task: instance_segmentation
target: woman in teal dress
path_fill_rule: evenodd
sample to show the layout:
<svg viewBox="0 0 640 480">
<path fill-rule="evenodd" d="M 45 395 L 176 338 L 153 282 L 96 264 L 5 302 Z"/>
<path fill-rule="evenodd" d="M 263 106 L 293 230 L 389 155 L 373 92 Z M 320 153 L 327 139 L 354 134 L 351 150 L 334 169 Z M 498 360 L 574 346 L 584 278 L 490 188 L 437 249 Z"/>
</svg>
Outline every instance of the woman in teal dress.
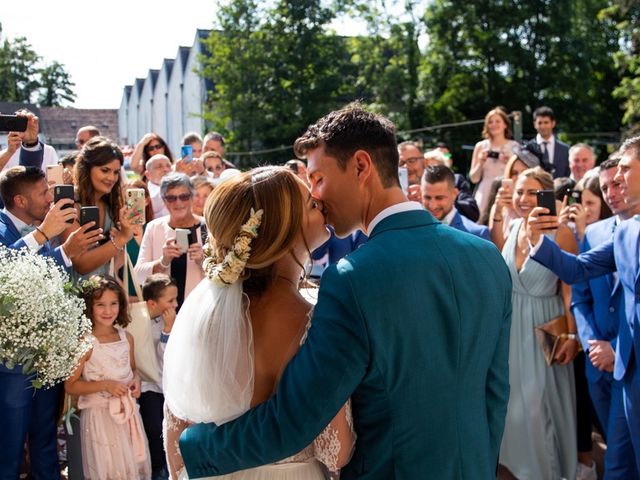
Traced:
<svg viewBox="0 0 640 480">
<path fill-rule="evenodd" d="M 554 480 L 575 478 L 577 452 L 574 379 L 572 361 L 578 350 L 577 339 L 568 340 L 556 355 L 557 363 L 547 366 L 541 349 L 536 340 L 534 327 L 562 315 L 567 315 L 569 332 L 576 332 L 575 322 L 570 312 L 570 288 L 560 282 L 552 272 L 536 262 L 528 260 L 530 247 L 525 232 L 526 220 L 530 211 L 537 206 L 537 190 L 553 188 L 553 180 L 550 174 L 538 167 L 524 171 L 518 178 L 513 199 L 514 209 L 522 218 L 514 221 L 502 252 L 511 274 L 513 285 L 509 364 L 510 396 L 499 461 L 519 480 Z M 560 226 L 554 239 L 564 250 L 575 252 L 577 247 L 574 237 L 568 227 Z"/>
</svg>

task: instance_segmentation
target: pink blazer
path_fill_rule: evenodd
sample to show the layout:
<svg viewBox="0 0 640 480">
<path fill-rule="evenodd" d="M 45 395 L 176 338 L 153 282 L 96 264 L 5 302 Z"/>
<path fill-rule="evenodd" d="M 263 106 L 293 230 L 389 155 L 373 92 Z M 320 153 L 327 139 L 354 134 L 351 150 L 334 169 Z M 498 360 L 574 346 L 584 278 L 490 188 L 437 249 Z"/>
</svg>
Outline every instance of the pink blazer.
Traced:
<svg viewBox="0 0 640 480">
<path fill-rule="evenodd" d="M 163 246 L 168 239 L 176 239 L 175 230 L 169 226 L 169 216 L 165 216 L 153 220 L 147 224 L 143 237 L 138 258 L 134 270 L 137 279 L 140 284 L 143 284 L 146 278 L 153 273 L 153 267 L 156 261 L 161 258 Z M 201 265 L 197 265 L 194 261 L 188 259 L 187 264 L 185 286 L 185 299 L 191 291 L 204 277 Z M 197 229 L 197 238 L 202 244 L 201 229 Z M 166 273 L 171 277 L 171 268 Z"/>
</svg>

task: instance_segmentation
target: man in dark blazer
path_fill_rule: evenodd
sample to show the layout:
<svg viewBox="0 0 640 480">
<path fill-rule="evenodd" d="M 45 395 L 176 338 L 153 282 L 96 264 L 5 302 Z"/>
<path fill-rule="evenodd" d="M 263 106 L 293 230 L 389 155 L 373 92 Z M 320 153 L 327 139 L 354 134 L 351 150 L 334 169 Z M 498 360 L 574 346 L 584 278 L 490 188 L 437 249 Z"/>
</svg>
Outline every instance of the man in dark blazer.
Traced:
<svg viewBox="0 0 640 480">
<path fill-rule="evenodd" d="M 490 243 L 441 224 L 418 203 L 408 201 L 400 188 L 395 128 L 389 120 L 366 111 L 356 104 L 324 116 L 293 144 L 298 157 L 307 157 L 311 194 L 320 202 L 326 220 L 342 238 L 358 228 L 369 234 L 368 242 L 325 271 L 307 340 L 287 366 L 272 398 L 225 425 L 199 424 L 187 428 L 181 435 L 180 447 L 190 479 L 223 474 L 277 461 L 307 448 L 350 397 L 357 440 L 351 461 L 341 470 L 342 479 L 494 479 L 508 400 L 508 355 L 512 287 L 508 270 L 498 250 Z"/>
<path fill-rule="evenodd" d="M 436 165 L 427 167 L 424 173 L 421 184 L 422 200 L 423 205 L 432 215 L 443 223 L 462 231 L 475 235 L 488 241 L 491 241 L 489 229 L 485 226 L 476 224 L 459 213 L 454 205 L 455 200 L 458 194 L 458 190 L 455 186 L 455 179 L 453 171 L 444 165 Z"/>
<path fill-rule="evenodd" d="M 54 259 L 57 264 L 69 270 L 72 265 L 72 259 L 102 238 L 100 229 L 86 233 L 94 225 L 88 224 L 73 232 L 61 246 L 52 249 L 49 242 L 69 226 L 64 221 L 76 219 L 76 208 L 61 208 L 66 205 L 73 206 L 73 201 L 69 199 L 61 200 L 51 208 L 51 192 L 43 172 L 37 167 L 16 166 L 5 171 L 0 176 L 0 196 L 6 206 L 0 212 L 0 244 L 13 249 L 27 248 Z M 60 479 L 57 457 L 56 423 L 62 391 L 62 383 L 47 389 L 33 390 L 30 386 L 32 377 L 22 374 L 22 365 L 10 369 L 0 364 L 0 443 L 0 479 L 18 479 L 25 440 L 28 436 L 31 464 L 31 473 L 34 479 Z"/>
<path fill-rule="evenodd" d="M 623 291 L 624 319 L 619 325 L 616 343 L 613 377 L 622 383 L 625 421 L 616 421 L 615 427 L 624 430 L 618 433 L 628 439 L 635 453 L 636 475 L 640 475 L 640 380 L 640 214 L 618 224 L 611 239 L 577 256 L 561 251 L 557 245 L 541 234 L 557 227 L 557 217 L 549 216 L 545 208 L 535 208 L 530 214 L 527 229 L 529 240 L 532 245 L 531 258 L 553 271 L 565 282 L 569 284 L 588 281 L 615 271 Z M 635 137 L 626 141 L 620 148 L 621 157 L 615 179 L 621 184 L 626 203 L 634 208 L 640 204 L 640 137 Z"/>
<path fill-rule="evenodd" d="M 552 168 L 551 172 L 554 178 L 565 177 L 569 177 L 571 173 L 569 163 L 569 146 L 556 138 L 553 132 L 556 125 L 555 115 L 552 109 L 546 106 L 543 106 L 536 109 L 533 114 L 534 127 L 538 133 L 535 139 L 529 141 L 537 144 L 541 149 L 543 156 L 543 161 L 549 163 Z"/>
</svg>

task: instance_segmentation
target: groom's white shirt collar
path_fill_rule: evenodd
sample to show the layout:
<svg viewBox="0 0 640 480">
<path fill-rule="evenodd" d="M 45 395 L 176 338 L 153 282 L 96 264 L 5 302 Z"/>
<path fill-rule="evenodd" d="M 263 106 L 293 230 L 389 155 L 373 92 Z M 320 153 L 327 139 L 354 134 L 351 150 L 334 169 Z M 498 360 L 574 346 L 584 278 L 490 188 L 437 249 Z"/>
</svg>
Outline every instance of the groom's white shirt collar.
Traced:
<svg viewBox="0 0 640 480">
<path fill-rule="evenodd" d="M 419 202 L 411 201 L 407 201 L 405 202 L 399 203 L 386 208 L 377 214 L 369 224 L 366 229 L 367 236 L 371 234 L 377 224 L 384 219 L 392 215 L 399 213 L 417 210 L 424 210 L 423 206 Z"/>
</svg>

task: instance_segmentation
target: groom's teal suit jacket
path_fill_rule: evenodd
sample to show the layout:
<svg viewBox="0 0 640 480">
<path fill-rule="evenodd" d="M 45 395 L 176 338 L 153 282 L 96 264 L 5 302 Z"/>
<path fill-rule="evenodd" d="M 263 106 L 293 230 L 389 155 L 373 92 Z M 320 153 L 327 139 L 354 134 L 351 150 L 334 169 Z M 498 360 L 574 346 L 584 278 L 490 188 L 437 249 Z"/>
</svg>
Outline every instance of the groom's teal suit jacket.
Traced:
<svg viewBox="0 0 640 480">
<path fill-rule="evenodd" d="M 180 447 L 190 478 L 217 475 L 277 461 L 300 451 L 320 433 L 347 400 L 351 397 L 357 441 L 352 460 L 342 471 L 342 479 L 494 479 L 508 400 L 508 350 L 511 310 L 511 280 L 499 251 L 489 242 L 441 224 L 425 211 L 396 213 L 382 220 L 374 229 L 367 243 L 325 272 L 307 341 L 285 369 L 275 396 L 226 425 L 197 424 L 182 432 Z"/>
</svg>

